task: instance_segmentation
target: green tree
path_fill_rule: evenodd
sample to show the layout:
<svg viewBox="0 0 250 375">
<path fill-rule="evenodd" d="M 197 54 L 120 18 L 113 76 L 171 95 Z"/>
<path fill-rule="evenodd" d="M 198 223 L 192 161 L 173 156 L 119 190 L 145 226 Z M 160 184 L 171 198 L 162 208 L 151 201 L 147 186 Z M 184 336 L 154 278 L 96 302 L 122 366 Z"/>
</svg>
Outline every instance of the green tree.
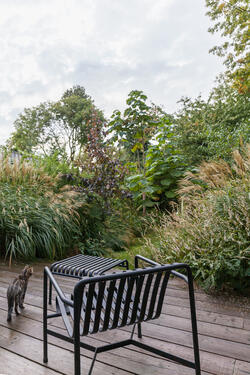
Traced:
<svg viewBox="0 0 250 375">
<path fill-rule="evenodd" d="M 82 147 L 87 143 L 88 138 L 88 134 L 93 116 L 98 117 L 98 123 L 101 127 L 104 122 L 104 117 L 102 112 L 96 108 L 92 99 L 86 93 L 84 88 L 80 86 L 75 86 L 64 93 L 59 101 L 53 102 L 46 102 L 32 108 L 26 108 L 23 113 L 19 115 L 14 124 L 15 130 L 8 143 L 10 147 L 30 153 L 41 153 L 45 155 L 50 155 L 56 152 L 60 156 L 67 159 L 70 163 L 75 160 L 77 153 L 81 152 Z"/>
<path fill-rule="evenodd" d="M 179 180 L 183 176 L 186 169 L 186 163 L 176 146 L 174 140 L 173 125 L 168 116 L 164 116 L 161 120 L 157 127 L 157 131 L 146 153 L 145 166 L 145 175 L 139 174 L 132 174 L 127 180 L 129 189 L 134 193 L 134 199 L 140 202 L 141 192 L 146 193 L 146 199 L 141 204 L 145 207 L 152 207 L 156 205 L 162 208 L 168 206 L 169 200 L 172 200 L 177 197 L 177 184 Z"/>
<path fill-rule="evenodd" d="M 145 153 L 148 147 L 150 139 L 151 139 L 156 129 L 156 126 L 163 112 L 160 108 L 153 105 L 150 106 L 146 103 L 147 97 L 142 91 L 134 90 L 129 93 L 127 101 L 127 108 L 124 110 L 123 117 L 120 111 L 116 110 L 111 117 L 112 119 L 109 125 L 109 131 L 112 135 L 111 141 L 118 143 L 118 148 L 126 150 L 129 160 L 135 162 L 138 170 L 143 171 L 145 163 Z"/>
<path fill-rule="evenodd" d="M 127 106 L 122 116 L 120 111 L 116 110 L 112 116 L 112 120 L 109 124 L 109 131 L 112 135 L 111 141 L 118 143 L 118 147 L 125 150 L 127 152 L 129 163 L 127 164 L 130 168 L 133 174 L 128 181 L 136 185 L 136 189 L 144 202 L 145 203 L 147 193 L 153 192 L 146 178 L 146 170 L 145 166 L 146 162 L 146 152 L 149 146 L 149 142 L 156 130 L 156 127 L 164 111 L 154 105 L 149 106 L 147 103 L 147 96 L 142 91 L 134 90 L 129 93 L 127 101 L 126 100 Z M 145 204 L 143 206 L 143 211 L 145 214 Z"/>
<path fill-rule="evenodd" d="M 177 149 L 174 141 L 173 122 L 172 116 L 168 115 L 159 107 L 153 104 L 149 106 L 146 102 L 148 97 L 140 91 L 135 90 L 130 93 L 127 102 L 127 106 L 122 117 L 118 110 L 113 115 L 113 119 L 110 124 L 110 131 L 113 135 L 112 140 L 118 143 L 119 148 L 127 151 L 128 160 L 127 165 L 130 171 L 130 176 L 126 179 L 127 187 L 133 192 L 133 196 L 136 202 L 143 208 L 144 214 L 147 207 L 152 207 L 156 204 L 162 207 L 166 205 L 169 199 L 175 198 L 178 178 L 183 175 L 185 168 L 185 164 Z"/>
<path fill-rule="evenodd" d="M 189 98 L 184 98 L 180 101 L 182 106 L 175 116 L 175 135 L 174 140 L 177 147 L 186 160 L 189 165 L 198 165 L 204 160 L 208 161 L 214 159 L 222 158 L 227 160 L 231 159 L 231 154 L 232 150 L 241 146 L 241 141 L 248 142 L 250 137 L 249 124 L 250 106 L 247 96 L 239 93 L 228 81 L 222 78 L 219 82 L 218 86 L 212 90 L 212 91 L 207 101 L 199 97 L 193 100 Z"/>
<path fill-rule="evenodd" d="M 249 43 L 249 0 L 206 0 L 206 4 L 209 9 L 207 15 L 216 23 L 208 29 L 210 33 L 220 32 L 222 37 L 226 39 L 221 46 L 216 46 L 210 51 L 225 58 L 224 62 L 228 69 L 228 74 L 233 80 L 235 85 L 240 93 L 249 93 L 249 76 L 250 66 Z"/>
</svg>

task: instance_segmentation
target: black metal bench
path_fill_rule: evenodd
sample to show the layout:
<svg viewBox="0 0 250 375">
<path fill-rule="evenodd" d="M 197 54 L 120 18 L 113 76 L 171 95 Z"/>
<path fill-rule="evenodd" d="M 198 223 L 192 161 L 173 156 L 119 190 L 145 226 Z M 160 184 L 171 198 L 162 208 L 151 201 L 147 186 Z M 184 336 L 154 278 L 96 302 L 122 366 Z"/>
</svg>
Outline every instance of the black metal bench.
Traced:
<svg viewBox="0 0 250 375">
<path fill-rule="evenodd" d="M 86 276 L 100 275 L 113 268 L 118 267 L 123 267 L 128 269 L 128 261 L 119 259 L 107 258 L 87 255 L 79 254 L 74 256 L 61 260 L 54 262 L 50 267 L 51 272 L 56 275 L 61 276 L 76 278 L 80 279 Z M 49 303 L 51 304 L 52 292 L 52 285 L 50 281 Z"/>
<path fill-rule="evenodd" d="M 50 269 L 53 274 L 77 278 L 81 278 L 87 276 L 91 276 L 103 274 L 106 271 L 118 266 L 128 268 L 128 264 L 127 260 L 108 258 L 86 255 L 79 254 L 74 256 L 61 260 L 54 262 L 50 267 Z"/>
<path fill-rule="evenodd" d="M 80 375 L 80 347 L 84 348 L 94 352 L 93 360 L 89 372 L 91 374 L 97 354 L 113 349 L 130 345 L 134 345 L 181 364 L 194 369 L 196 375 L 200 375 L 200 366 L 198 340 L 192 273 L 187 264 L 160 265 L 141 256 L 135 256 L 135 270 L 96 276 L 86 277 L 76 283 L 73 293 L 70 297 L 65 296 L 49 268 L 45 266 L 44 275 L 44 300 L 43 317 L 44 349 L 44 363 L 48 362 L 48 352 L 47 335 L 51 335 L 74 344 L 74 357 L 75 375 Z M 138 337 L 142 338 L 141 323 L 158 318 L 161 313 L 170 273 L 188 282 L 191 315 L 194 357 L 193 362 L 152 347 L 133 339 L 135 327 L 138 324 Z M 81 341 L 79 337 L 99 332 L 103 332 L 130 325 L 134 326 L 130 338 L 123 341 L 98 347 L 94 347 Z M 56 301 L 56 313 L 48 314 L 47 308 L 48 298 L 48 278 L 57 292 Z M 48 319 L 61 316 L 69 335 L 60 334 L 47 325 Z M 137 269 L 139 259 L 148 262 L 152 266 L 142 269 Z M 187 276 L 175 271 L 179 269 L 186 270 Z"/>
</svg>

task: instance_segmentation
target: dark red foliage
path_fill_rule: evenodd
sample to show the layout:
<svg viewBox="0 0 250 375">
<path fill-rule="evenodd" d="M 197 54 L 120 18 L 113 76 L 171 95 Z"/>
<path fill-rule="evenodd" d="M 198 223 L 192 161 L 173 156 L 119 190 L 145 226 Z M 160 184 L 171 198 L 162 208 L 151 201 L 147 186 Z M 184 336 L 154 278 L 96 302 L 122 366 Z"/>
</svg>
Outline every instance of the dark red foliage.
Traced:
<svg viewBox="0 0 250 375">
<path fill-rule="evenodd" d="M 131 195 L 123 189 L 122 186 L 127 169 L 119 160 L 115 158 L 114 154 L 110 148 L 105 143 L 105 138 L 106 134 L 103 126 L 100 126 L 98 116 L 93 112 L 92 118 L 89 124 L 88 140 L 86 149 L 88 156 L 87 165 L 83 166 L 85 170 L 87 169 L 92 176 L 89 180 L 88 188 L 91 188 L 92 192 L 97 193 L 107 202 L 114 197 L 128 197 Z"/>
</svg>

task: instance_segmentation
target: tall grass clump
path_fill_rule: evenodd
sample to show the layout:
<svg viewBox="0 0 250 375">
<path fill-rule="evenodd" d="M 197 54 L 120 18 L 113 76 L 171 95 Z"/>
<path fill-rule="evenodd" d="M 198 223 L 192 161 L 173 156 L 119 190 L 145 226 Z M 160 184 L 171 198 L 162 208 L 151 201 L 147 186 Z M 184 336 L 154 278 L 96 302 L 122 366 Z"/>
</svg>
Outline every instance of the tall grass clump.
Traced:
<svg viewBox="0 0 250 375">
<path fill-rule="evenodd" d="M 180 192 L 180 203 L 172 213 L 163 215 L 160 222 L 153 224 L 153 229 L 156 234 L 157 242 L 147 241 L 147 245 L 151 250 L 152 256 L 162 263 L 185 262 L 191 265 L 196 279 L 206 288 L 222 288 L 231 287 L 245 293 L 250 287 L 250 190 L 249 166 L 250 158 L 250 149 L 249 145 L 242 155 L 238 150 L 233 153 L 233 165 L 231 166 L 223 161 L 207 163 L 202 164 L 197 174 L 188 173 L 181 183 Z"/>
<path fill-rule="evenodd" d="M 26 258 L 39 257 L 61 257 L 66 250 L 74 247 L 81 237 L 78 209 L 84 207 L 85 203 L 84 198 L 77 193 L 70 190 L 66 187 L 57 193 L 55 179 L 53 179 L 40 169 L 37 170 L 31 165 L 19 163 L 10 164 L 8 159 L 0 162 L 0 256 L 9 257 L 10 263 L 14 257 L 22 257 Z"/>
<path fill-rule="evenodd" d="M 34 167 L 31 163 L 24 161 L 15 161 L 11 163 L 10 159 L 11 158 L 7 157 L 0 161 L 0 182 L 8 184 L 11 186 L 21 187 L 20 186 L 24 187 L 29 190 L 34 191 L 37 193 L 42 193 L 52 189 L 56 187 L 56 178 L 52 177 L 45 172 L 43 168 L 38 168 Z"/>
</svg>

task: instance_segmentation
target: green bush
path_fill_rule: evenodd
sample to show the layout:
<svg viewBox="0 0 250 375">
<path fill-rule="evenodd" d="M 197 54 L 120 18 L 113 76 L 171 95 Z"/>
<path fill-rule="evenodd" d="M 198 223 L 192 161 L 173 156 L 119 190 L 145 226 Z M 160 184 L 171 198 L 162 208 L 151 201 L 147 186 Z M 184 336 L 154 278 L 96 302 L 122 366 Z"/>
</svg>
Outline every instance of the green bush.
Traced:
<svg viewBox="0 0 250 375">
<path fill-rule="evenodd" d="M 61 257 L 65 251 L 73 247 L 75 243 L 78 243 L 81 235 L 77 210 L 81 207 L 87 206 L 84 197 L 64 187 L 63 191 L 56 193 L 56 179 L 51 177 L 45 173 L 43 169 L 35 168 L 30 164 L 24 162 L 11 164 L 8 158 L 0 162 L 0 235 L 1 245 L 0 252 L 1 256 L 9 257 L 10 263 L 13 257 L 23 257 L 27 258 L 38 257 Z"/>
<path fill-rule="evenodd" d="M 175 116 L 175 145 L 180 151 L 189 165 L 198 165 L 203 161 L 209 161 L 220 158 L 229 161 L 233 149 L 241 147 L 242 140 L 248 142 L 250 135 L 249 121 L 250 107 L 248 95 L 241 94 L 233 88 L 231 83 L 220 78 L 216 87 L 212 91 L 207 101 L 199 97 L 193 100 L 189 98 L 182 98 L 180 110 Z"/>
<path fill-rule="evenodd" d="M 57 257 L 61 257 L 66 250 L 73 246 L 74 242 L 80 237 L 79 224 L 77 220 L 77 215 L 72 206 L 69 206 L 69 199 L 65 199 L 59 196 L 51 195 L 33 195 L 22 187 L 17 188 L 5 183 L 1 183 L 0 190 L 0 228 L 1 250 L 2 255 L 8 256 L 11 259 L 16 256 L 28 258 L 37 257 L 47 257 L 52 258 Z"/>
<path fill-rule="evenodd" d="M 79 209 L 78 212 L 80 216 L 79 221 L 82 234 L 81 243 L 82 241 L 81 251 L 90 254 L 92 249 L 93 255 L 103 254 L 107 251 L 113 250 L 114 251 L 119 251 L 124 250 L 127 246 L 126 236 L 129 236 L 129 225 L 125 222 L 122 214 L 115 206 L 111 208 L 107 208 L 103 199 L 97 194 L 92 194 L 88 196 L 88 206 L 85 210 Z"/>
<path fill-rule="evenodd" d="M 195 277 L 206 289 L 232 287 L 242 292 L 250 289 L 250 248 L 249 181 L 249 154 L 244 160 L 237 151 L 234 155 L 235 164 L 232 169 L 225 162 L 205 163 L 200 167 L 200 172 L 197 176 L 189 174 L 184 182 L 181 190 L 182 200 L 176 211 L 168 215 L 163 215 L 160 224 L 152 225 L 157 237 L 157 242 L 148 241 L 147 245 L 151 248 L 151 255 L 162 263 L 183 262 L 189 263 L 193 270 Z"/>
<path fill-rule="evenodd" d="M 40 168 L 44 170 L 47 174 L 54 177 L 56 179 L 58 175 L 63 174 L 72 173 L 73 170 L 74 172 L 74 168 L 69 166 L 69 164 L 66 159 L 60 158 L 60 156 L 58 152 L 54 152 L 52 155 L 40 157 L 36 156 L 32 156 L 32 160 L 35 167 L 39 169 Z"/>
</svg>

